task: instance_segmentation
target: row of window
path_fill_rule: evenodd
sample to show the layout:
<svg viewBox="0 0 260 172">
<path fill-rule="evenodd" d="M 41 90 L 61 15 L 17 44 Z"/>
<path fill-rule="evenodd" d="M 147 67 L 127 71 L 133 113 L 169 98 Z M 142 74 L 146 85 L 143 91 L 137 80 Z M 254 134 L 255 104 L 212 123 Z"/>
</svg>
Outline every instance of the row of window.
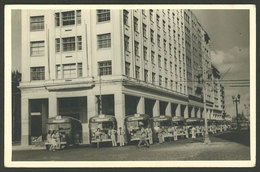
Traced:
<svg viewBox="0 0 260 172">
<path fill-rule="evenodd" d="M 77 24 L 77 25 L 81 24 L 81 10 L 77 10 L 75 11 L 71 11 L 61 12 L 55 13 L 55 25 L 56 27 L 61 26 L 66 26 L 73 25 Z M 44 30 L 44 17 L 43 15 L 41 16 L 31 16 L 30 19 L 30 30 L 33 31 L 40 31 Z M 110 10 L 103 9 L 105 10 L 97 10 L 97 22 L 101 22 L 110 21 Z"/>
<path fill-rule="evenodd" d="M 56 52 L 61 52 L 61 51 L 65 52 L 69 51 L 82 50 L 82 36 L 79 36 L 75 37 L 55 38 L 55 48 Z M 43 56 L 45 51 L 45 42 L 43 41 L 31 41 L 30 44 L 30 55 L 33 56 Z M 97 40 L 98 48 L 110 48 L 111 46 L 111 34 L 109 33 L 107 34 L 105 34 L 97 35 Z"/>
<path fill-rule="evenodd" d="M 130 76 L 130 63 L 126 62 L 125 63 L 125 72 L 126 76 Z M 139 66 L 135 66 L 135 77 L 136 79 L 140 79 L 140 68 Z M 144 81 L 147 82 L 148 82 L 148 70 L 146 69 L 144 69 Z M 152 83 L 155 84 L 156 84 L 156 73 L 152 72 Z M 169 84 L 168 78 L 165 77 L 165 87 L 168 88 Z M 162 86 L 162 77 L 163 76 L 159 75 L 159 86 Z M 173 89 L 174 83 L 174 81 L 172 80 L 170 80 L 170 88 Z M 176 91 L 178 88 L 178 84 L 176 81 L 175 87 L 176 85 Z M 182 90 L 182 84 L 180 84 L 180 90 Z M 186 91 L 186 87 L 184 85 L 183 89 L 184 87 L 184 92 Z"/>
<path fill-rule="evenodd" d="M 82 63 L 74 63 L 70 64 L 56 65 L 56 78 L 59 79 L 65 79 L 74 78 L 78 78 L 83 76 L 82 67 Z M 32 67 L 30 68 L 31 78 L 32 82 L 34 80 L 45 80 L 45 67 L 41 67 L 43 66 L 39 67 Z M 112 66 L 111 61 L 101 61 L 103 62 L 98 62 L 98 69 L 99 75 L 112 75 Z"/>
</svg>

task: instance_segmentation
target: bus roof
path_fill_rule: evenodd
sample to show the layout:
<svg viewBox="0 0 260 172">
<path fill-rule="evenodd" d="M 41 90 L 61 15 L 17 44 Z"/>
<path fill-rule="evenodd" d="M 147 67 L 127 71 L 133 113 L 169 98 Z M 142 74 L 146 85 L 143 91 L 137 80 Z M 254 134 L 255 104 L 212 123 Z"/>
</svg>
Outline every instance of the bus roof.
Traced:
<svg viewBox="0 0 260 172">
<path fill-rule="evenodd" d="M 73 122 L 71 121 L 76 122 L 82 123 L 81 122 L 81 121 L 75 118 L 67 116 L 55 116 L 57 117 L 52 117 L 48 119 L 48 123 L 58 123 Z"/>
<path fill-rule="evenodd" d="M 100 122 L 104 122 L 109 121 L 116 122 L 116 120 L 115 116 L 103 114 L 102 115 L 98 115 L 90 118 L 89 121 L 91 123 Z"/>
<path fill-rule="evenodd" d="M 125 118 L 127 122 L 128 121 L 132 121 L 145 120 L 150 119 L 150 116 L 146 114 L 142 114 L 136 113 L 137 114 L 130 115 Z"/>
<path fill-rule="evenodd" d="M 167 121 L 167 120 L 171 121 L 173 119 L 171 117 L 163 115 L 159 116 L 158 116 L 151 118 L 153 121 Z"/>
</svg>

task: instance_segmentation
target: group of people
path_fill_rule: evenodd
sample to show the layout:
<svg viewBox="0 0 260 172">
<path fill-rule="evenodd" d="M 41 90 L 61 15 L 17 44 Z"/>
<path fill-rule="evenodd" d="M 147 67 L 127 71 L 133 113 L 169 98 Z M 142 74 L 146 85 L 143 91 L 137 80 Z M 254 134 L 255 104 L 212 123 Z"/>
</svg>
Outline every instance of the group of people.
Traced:
<svg viewBox="0 0 260 172">
<path fill-rule="evenodd" d="M 123 129 L 120 127 L 118 132 L 113 128 L 111 127 L 107 134 L 109 135 L 107 136 L 110 136 L 113 148 L 114 147 L 118 146 L 117 145 L 117 139 L 116 139 L 117 137 L 115 136 L 118 136 L 118 139 L 120 147 L 124 146 L 125 145 L 124 141 L 124 137 L 125 133 Z M 95 138 L 97 142 L 97 146 L 99 147 L 99 142 L 103 141 L 102 140 L 102 134 L 105 134 L 99 130 L 101 129 L 99 128 L 98 127 L 95 133 Z"/>
<path fill-rule="evenodd" d="M 54 151 L 58 148 L 60 147 L 60 135 L 59 131 L 53 130 L 49 130 L 47 136 L 47 140 L 50 144 L 49 151 Z"/>
</svg>

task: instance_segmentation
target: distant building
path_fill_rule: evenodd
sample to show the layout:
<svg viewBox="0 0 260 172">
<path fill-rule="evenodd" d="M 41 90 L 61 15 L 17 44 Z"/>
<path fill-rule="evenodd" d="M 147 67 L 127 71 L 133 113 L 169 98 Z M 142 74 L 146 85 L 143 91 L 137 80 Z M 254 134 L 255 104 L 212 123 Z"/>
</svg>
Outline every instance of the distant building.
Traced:
<svg viewBox="0 0 260 172">
<path fill-rule="evenodd" d="M 83 127 L 83 142 L 89 144 L 89 118 L 99 114 L 99 95 L 102 94 L 102 113 L 116 116 L 118 127 L 124 127 L 125 116 L 135 113 L 145 113 L 151 116 L 165 115 L 170 116 L 196 117 L 203 118 L 203 85 L 196 82 L 200 74 L 207 78 L 211 64 L 209 49 L 209 38 L 207 34 L 199 24 L 191 10 L 176 10 L 172 9 L 158 10 L 153 9 L 147 10 L 110 10 L 106 9 L 94 10 L 22 10 L 22 81 L 20 85 L 22 96 L 22 145 L 32 144 L 33 137 L 46 136 L 46 124 L 47 118 L 59 115 L 71 116 L 81 120 Z M 215 107 L 213 97 L 212 84 L 207 84 L 207 116 L 212 116 Z"/>
</svg>

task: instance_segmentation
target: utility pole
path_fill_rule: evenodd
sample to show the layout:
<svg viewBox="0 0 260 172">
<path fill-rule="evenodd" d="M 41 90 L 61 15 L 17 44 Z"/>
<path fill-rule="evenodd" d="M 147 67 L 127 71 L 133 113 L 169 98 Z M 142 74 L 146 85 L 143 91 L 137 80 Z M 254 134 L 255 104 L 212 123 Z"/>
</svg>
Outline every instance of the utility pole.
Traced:
<svg viewBox="0 0 260 172">
<path fill-rule="evenodd" d="M 236 95 L 238 96 L 232 96 L 233 101 L 233 105 L 235 102 L 236 106 L 236 110 L 237 124 L 237 130 L 239 130 L 240 129 L 238 117 L 238 108 L 237 103 L 240 103 L 240 94 Z"/>
</svg>

